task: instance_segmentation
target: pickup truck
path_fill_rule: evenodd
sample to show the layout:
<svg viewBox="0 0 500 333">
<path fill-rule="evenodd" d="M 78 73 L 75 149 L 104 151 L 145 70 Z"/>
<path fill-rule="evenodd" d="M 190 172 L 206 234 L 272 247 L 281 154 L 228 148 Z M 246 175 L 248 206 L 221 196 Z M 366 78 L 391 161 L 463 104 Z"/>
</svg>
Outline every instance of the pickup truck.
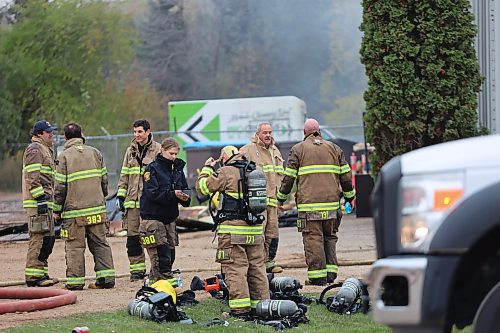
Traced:
<svg viewBox="0 0 500 333">
<path fill-rule="evenodd" d="M 490 135 L 449 142 L 419 149 L 394 158 L 385 165 L 378 176 L 371 198 L 374 218 L 378 260 L 372 266 L 369 275 L 370 295 L 374 320 L 390 327 L 393 332 L 451 332 L 453 326 L 461 328 L 471 325 L 473 332 L 500 332 L 500 135 Z"/>
</svg>

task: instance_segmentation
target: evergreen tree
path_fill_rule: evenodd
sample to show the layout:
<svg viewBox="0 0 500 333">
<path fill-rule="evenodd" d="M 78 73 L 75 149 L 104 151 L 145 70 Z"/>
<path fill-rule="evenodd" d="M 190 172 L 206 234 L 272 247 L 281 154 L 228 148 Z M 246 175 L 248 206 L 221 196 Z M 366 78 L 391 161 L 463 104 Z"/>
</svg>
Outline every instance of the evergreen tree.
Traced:
<svg viewBox="0 0 500 333">
<path fill-rule="evenodd" d="M 374 145 L 377 150 L 371 156 L 372 167 L 375 174 L 379 171 L 383 164 L 395 156 L 418 148 L 456 139 L 477 135 L 476 95 L 480 87 L 481 79 L 474 46 L 474 40 L 476 33 L 469 0 L 417 0 L 389 1 L 363 0 L 363 22 L 360 29 L 364 32 L 361 50 L 362 60 L 365 66 L 368 79 L 368 89 L 364 94 L 367 110 L 365 121 L 367 125 L 366 132 L 368 141 Z"/>
</svg>

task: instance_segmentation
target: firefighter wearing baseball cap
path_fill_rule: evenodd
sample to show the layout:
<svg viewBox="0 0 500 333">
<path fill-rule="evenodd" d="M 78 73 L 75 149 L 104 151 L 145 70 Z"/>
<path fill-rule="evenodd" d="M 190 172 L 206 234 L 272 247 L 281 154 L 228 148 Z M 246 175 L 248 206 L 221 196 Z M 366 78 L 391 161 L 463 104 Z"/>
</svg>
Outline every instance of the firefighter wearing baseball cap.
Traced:
<svg viewBox="0 0 500 333">
<path fill-rule="evenodd" d="M 221 151 L 220 159 L 224 165 L 215 172 L 214 167 L 218 162 L 212 158 L 208 159 L 199 175 L 196 185 L 198 192 L 202 195 L 208 195 L 216 192 L 220 192 L 220 201 L 216 221 L 217 227 L 216 232 L 218 236 L 218 247 L 215 261 L 220 263 L 229 292 L 229 300 L 230 314 L 237 317 L 246 317 L 257 304 L 261 300 L 269 298 L 269 287 L 264 262 L 265 258 L 264 247 L 263 225 L 247 222 L 248 212 L 241 211 L 242 206 L 240 201 L 244 194 L 239 192 L 245 187 L 241 185 L 241 164 L 246 161 L 235 146 L 226 146 Z"/>
<path fill-rule="evenodd" d="M 53 213 L 54 179 L 55 168 L 54 153 L 52 147 L 53 132 L 58 128 L 43 120 L 35 122 L 32 131 L 31 143 L 26 149 L 23 156 L 22 183 L 23 205 L 27 212 L 28 217 L 29 241 L 25 272 L 26 284 L 31 287 L 47 287 L 56 284 L 58 280 L 48 277 L 48 259 L 52 251 L 55 240 Z"/>
</svg>

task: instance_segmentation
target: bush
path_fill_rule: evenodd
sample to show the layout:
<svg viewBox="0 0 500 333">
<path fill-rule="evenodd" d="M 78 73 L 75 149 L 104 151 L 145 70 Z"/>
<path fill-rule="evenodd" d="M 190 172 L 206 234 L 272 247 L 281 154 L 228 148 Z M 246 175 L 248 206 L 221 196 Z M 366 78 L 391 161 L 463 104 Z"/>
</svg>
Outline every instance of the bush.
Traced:
<svg viewBox="0 0 500 333">
<path fill-rule="evenodd" d="M 473 21 L 469 0 L 414 0 L 392 1 L 363 0 L 363 22 L 360 29 L 364 32 L 361 50 L 361 56 L 369 79 L 368 88 L 364 96 L 366 102 L 367 112 L 365 119 L 367 140 L 376 147 L 376 152 L 370 156 L 374 173 L 377 174 L 383 164 L 395 156 L 418 148 L 452 140 L 478 135 L 476 110 L 477 106 L 476 94 L 479 92 L 481 79 L 474 46 L 476 31 Z"/>
</svg>

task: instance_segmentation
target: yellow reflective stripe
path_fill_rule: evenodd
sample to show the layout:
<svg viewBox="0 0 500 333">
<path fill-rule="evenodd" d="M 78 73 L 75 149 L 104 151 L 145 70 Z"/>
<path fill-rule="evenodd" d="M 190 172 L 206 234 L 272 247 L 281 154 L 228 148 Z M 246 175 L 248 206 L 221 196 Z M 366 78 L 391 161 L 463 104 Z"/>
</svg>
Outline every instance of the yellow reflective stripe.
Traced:
<svg viewBox="0 0 500 333">
<path fill-rule="evenodd" d="M 350 191 L 344 192 L 343 193 L 345 198 L 353 198 L 355 195 L 355 190 Z"/>
<path fill-rule="evenodd" d="M 37 201 L 35 200 L 23 200 L 23 208 L 37 208 Z"/>
<path fill-rule="evenodd" d="M 42 186 L 39 186 L 35 188 L 30 190 L 31 195 L 35 198 L 40 196 L 44 194 L 44 190 Z"/>
<path fill-rule="evenodd" d="M 130 170 L 130 168 L 125 166 L 122 166 L 121 173 L 120 171 L 121 175 L 128 175 Z"/>
<path fill-rule="evenodd" d="M 278 203 L 278 200 L 273 198 L 267 197 L 266 200 L 266 205 L 268 206 L 277 207 Z"/>
<path fill-rule="evenodd" d="M 338 273 L 338 266 L 336 265 L 331 264 L 333 265 L 331 265 L 327 264 L 326 267 L 327 273 Z"/>
<path fill-rule="evenodd" d="M 236 199 L 243 198 L 243 193 L 235 192 L 230 192 L 226 191 L 225 193 L 224 191 L 224 194 Z"/>
<path fill-rule="evenodd" d="M 242 226 L 226 225 L 222 224 L 217 227 L 217 231 L 218 233 L 227 234 L 255 235 L 259 235 L 263 233 L 263 225 L 249 226 Z"/>
<path fill-rule="evenodd" d="M 117 195 L 118 196 L 126 196 L 127 194 L 127 189 L 121 188 L 119 190 L 118 188 Z"/>
<path fill-rule="evenodd" d="M 48 266 L 44 266 L 44 272 L 47 273 L 48 273 Z"/>
<path fill-rule="evenodd" d="M 92 207 L 83 209 L 66 211 L 62 213 L 62 218 L 72 218 L 86 216 L 97 214 L 104 213 L 106 212 L 106 208 L 103 204 L 102 206 Z"/>
<path fill-rule="evenodd" d="M 271 165 L 267 164 L 269 165 L 263 165 L 263 171 L 266 172 L 274 172 L 275 170 L 274 165 L 270 164 Z"/>
<path fill-rule="evenodd" d="M 42 164 L 40 163 L 33 163 L 35 164 L 31 164 L 23 166 L 23 171 L 26 172 L 31 172 L 40 171 L 42 166 Z"/>
<path fill-rule="evenodd" d="M 54 175 L 55 173 L 55 171 L 49 166 L 43 166 L 42 164 L 40 171 L 41 173 L 50 175 Z"/>
<path fill-rule="evenodd" d="M 55 177 L 56 181 L 63 183 L 66 183 L 66 175 L 58 172 L 55 172 Z"/>
<path fill-rule="evenodd" d="M 45 274 L 45 270 L 43 269 L 29 268 L 25 268 L 25 276 L 30 276 L 43 277 Z"/>
<path fill-rule="evenodd" d="M 213 168 L 206 166 L 204 166 L 201 171 L 200 174 L 201 175 L 205 175 L 209 176 L 213 174 L 214 172 Z"/>
<path fill-rule="evenodd" d="M 201 178 L 199 181 L 199 186 L 201 193 L 201 194 L 205 195 L 209 195 L 210 193 L 210 192 L 206 184 L 207 180 L 207 178 Z"/>
<path fill-rule="evenodd" d="M 326 278 L 327 276 L 327 270 L 325 269 L 321 269 L 323 270 L 312 270 L 308 271 L 308 277 L 309 279 L 320 278 Z"/>
<path fill-rule="evenodd" d="M 250 300 L 251 306 L 251 308 L 255 309 L 257 305 L 260 301 L 261 300 Z"/>
<path fill-rule="evenodd" d="M 283 174 L 284 173 L 284 169 L 282 165 L 279 165 L 275 166 L 275 172 L 279 174 Z"/>
<path fill-rule="evenodd" d="M 77 180 L 90 178 L 99 177 L 99 179 L 102 175 L 106 174 L 106 169 L 104 168 L 102 169 L 90 169 L 76 172 L 68 174 L 67 177 L 66 181 L 69 183 Z"/>
<path fill-rule="evenodd" d="M 342 174 L 347 173 L 351 171 L 350 166 L 347 164 L 343 165 L 342 165 L 340 169 L 340 173 Z"/>
<path fill-rule="evenodd" d="M 232 309 L 238 308 L 249 307 L 251 306 L 250 298 L 242 298 L 240 299 L 230 299 L 229 302 L 229 307 Z"/>
<path fill-rule="evenodd" d="M 296 205 L 299 212 L 310 211 L 321 211 L 332 210 L 336 210 L 340 208 L 340 206 L 339 202 L 327 202 L 323 203 L 318 203 L 300 204 Z"/>
<path fill-rule="evenodd" d="M 124 207 L 128 209 L 135 208 L 140 208 L 140 201 L 137 201 L 131 200 L 129 201 L 125 201 L 124 203 Z"/>
<path fill-rule="evenodd" d="M 140 175 L 144 173 L 144 171 L 141 167 L 137 166 L 133 167 L 129 167 L 123 166 L 121 170 L 121 174 L 127 175 L 131 175 L 135 174 Z"/>
<path fill-rule="evenodd" d="M 107 174 L 107 169 L 108 168 L 104 167 L 102 168 L 101 169 L 101 176 L 103 176 Z"/>
<path fill-rule="evenodd" d="M 141 262 L 141 263 L 134 264 L 130 264 L 129 266 L 129 270 L 131 273 L 134 272 L 141 272 L 146 270 L 146 266 L 145 262 Z"/>
<path fill-rule="evenodd" d="M 285 176 L 289 176 L 295 178 L 297 177 L 297 170 L 287 167 L 284 173 Z"/>
<path fill-rule="evenodd" d="M 62 206 L 55 203 L 52 203 L 52 210 L 57 211 L 58 211 L 58 212 L 62 210 Z M 50 204 L 49 207 L 50 209 Z"/>
<path fill-rule="evenodd" d="M 278 190 L 277 197 L 278 199 L 284 201 L 287 199 L 288 195 L 284 194 L 279 191 Z"/>
<path fill-rule="evenodd" d="M 325 173 L 332 173 L 339 174 L 340 172 L 340 167 L 336 165 L 311 165 L 307 166 L 303 166 L 299 168 L 298 173 L 299 176 L 308 174 Z"/>
<path fill-rule="evenodd" d="M 109 269 L 105 270 L 102 270 L 96 271 L 96 278 L 99 279 L 97 278 L 111 277 L 115 277 L 115 270 L 113 269 Z"/>
<path fill-rule="evenodd" d="M 85 277 L 67 277 L 66 285 L 84 285 L 85 283 Z"/>
</svg>

